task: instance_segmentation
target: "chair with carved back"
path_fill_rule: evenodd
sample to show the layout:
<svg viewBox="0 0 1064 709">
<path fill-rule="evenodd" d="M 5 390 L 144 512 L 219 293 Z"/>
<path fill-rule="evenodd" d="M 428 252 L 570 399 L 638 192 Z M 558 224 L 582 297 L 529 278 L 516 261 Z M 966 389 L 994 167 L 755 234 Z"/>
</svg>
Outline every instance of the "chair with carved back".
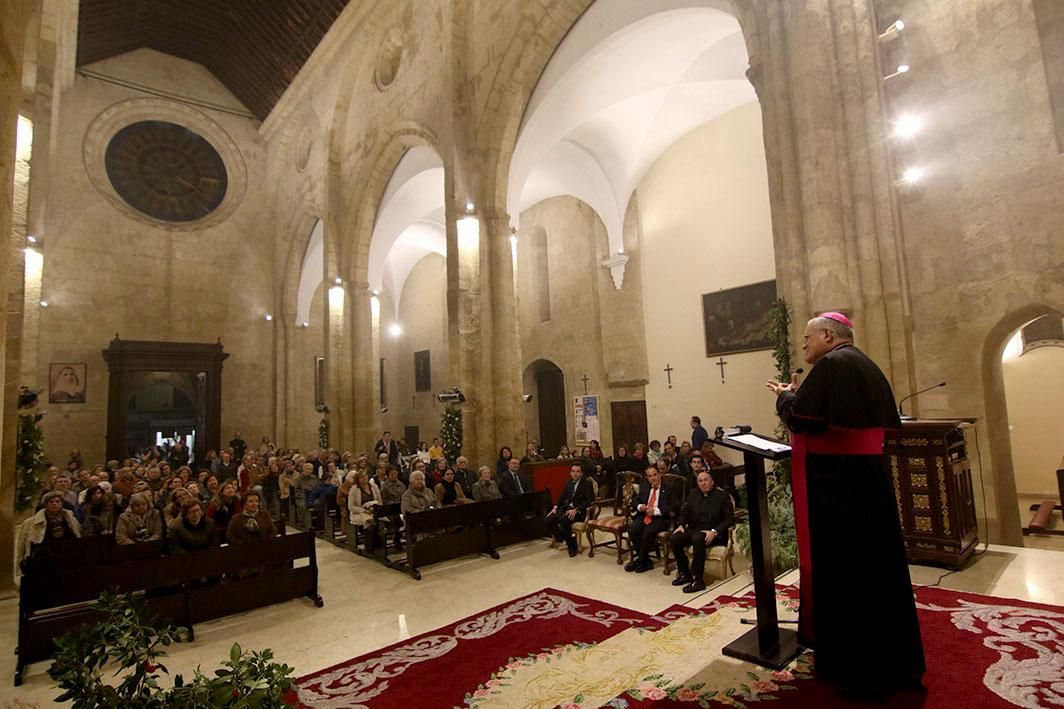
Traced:
<svg viewBox="0 0 1064 709">
<path fill-rule="evenodd" d="M 623 542 L 630 520 L 630 514 L 637 499 L 642 476 L 633 472 L 625 472 L 618 476 L 614 497 L 597 500 L 589 509 L 587 521 L 583 524 L 589 548 L 588 556 L 593 558 L 596 548 L 605 547 L 615 547 L 617 551 L 617 564 L 622 564 L 624 554 L 627 550 Z M 596 543 L 594 535 L 597 530 L 613 537 L 606 541 Z M 610 514 L 603 515 L 603 510 Z"/>
<path fill-rule="evenodd" d="M 709 547 L 706 554 L 706 561 L 707 567 L 711 564 L 719 564 L 720 568 L 720 579 L 725 580 L 730 578 L 735 575 L 733 561 L 735 553 L 734 548 L 734 526 L 727 530 L 728 539 L 726 545 L 717 545 Z M 733 516 L 737 511 L 734 502 L 729 496 L 733 510 Z M 669 573 L 667 561 L 666 566 L 666 573 Z M 690 553 L 689 549 L 686 553 Z"/>
</svg>

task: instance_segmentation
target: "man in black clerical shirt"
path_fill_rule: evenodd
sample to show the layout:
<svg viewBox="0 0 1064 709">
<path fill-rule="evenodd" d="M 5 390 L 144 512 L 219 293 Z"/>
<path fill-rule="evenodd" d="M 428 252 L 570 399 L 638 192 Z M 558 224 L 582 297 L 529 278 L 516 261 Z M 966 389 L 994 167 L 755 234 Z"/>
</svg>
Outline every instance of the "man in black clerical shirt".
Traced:
<svg viewBox="0 0 1064 709">
<path fill-rule="evenodd" d="M 557 503 L 547 515 L 547 525 L 554 539 L 566 543 L 570 557 L 575 557 L 577 553 L 577 541 L 571 530 L 573 522 L 582 521 L 586 518 L 587 509 L 594 501 L 594 494 L 592 482 L 584 477 L 582 468 L 578 463 L 570 467 L 570 477 Z"/>
<path fill-rule="evenodd" d="M 229 443 L 229 447 L 232 448 L 233 456 L 236 461 L 241 461 L 246 453 L 247 449 L 247 445 L 242 436 L 241 432 L 237 431 L 234 434 L 234 438 Z"/>
<path fill-rule="evenodd" d="M 636 557 L 625 566 L 625 571 L 641 573 L 653 569 L 653 563 L 648 555 L 654 547 L 658 533 L 667 530 L 678 505 L 675 491 L 664 485 L 657 467 L 649 466 L 645 470 L 646 479 L 642 482 L 638 498 L 638 503 L 632 513 L 632 520 L 629 525 L 629 537 L 631 546 Z"/>
<path fill-rule="evenodd" d="M 728 532 L 735 522 L 731 500 L 727 493 L 715 487 L 713 479 L 709 472 L 704 470 L 699 472 L 696 479 L 697 490 L 689 493 L 679 515 L 678 524 L 671 538 L 671 543 L 678 570 L 677 578 L 671 583 L 675 586 L 683 586 L 684 593 L 692 593 L 704 590 L 704 566 L 708 547 L 727 544 Z M 690 545 L 693 551 L 693 566 L 689 565 L 685 550 Z"/>
<path fill-rule="evenodd" d="M 385 453 L 388 457 L 388 463 L 394 465 L 398 465 L 400 454 L 397 442 L 392 439 L 392 435 L 390 431 L 384 431 L 381 438 L 376 443 L 373 451 L 377 454 Z"/>
</svg>

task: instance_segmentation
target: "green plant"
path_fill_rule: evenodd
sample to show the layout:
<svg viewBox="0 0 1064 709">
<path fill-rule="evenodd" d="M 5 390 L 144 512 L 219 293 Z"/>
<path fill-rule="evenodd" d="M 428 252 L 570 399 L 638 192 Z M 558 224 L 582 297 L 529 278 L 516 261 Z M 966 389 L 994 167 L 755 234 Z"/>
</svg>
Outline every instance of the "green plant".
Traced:
<svg viewBox="0 0 1064 709">
<path fill-rule="evenodd" d="M 16 470 L 16 493 L 15 510 L 22 511 L 32 509 L 39 498 L 43 488 L 39 478 L 39 473 L 46 468 L 43 452 L 43 432 L 39 422 L 42 414 L 20 414 L 18 421 L 17 446 L 15 466 Z"/>
<path fill-rule="evenodd" d="M 446 459 L 452 463 L 461 455 L 463 435 L 462 409 L 455 405 L 449 405 L 442 415 L 440 435 Z"/>
<path fill-rule="evenodd" d="M 790 459 L 775 462 L 766 482 L 767 509 L 774 568 L 778 574 L 798 566 L 798 556 L 791 482 Z M 782 298 L 775 301 L 770 310 L 769 334 L 773 343 L 773 357 L 776 363 L 778 380 L 782 382 L 790 382 L 792 359 L 790 340 L 791 315 L 786 301 Z M 750 534 L 748 522 L 744 521 L 735 528 L 735 542 L 741 552 L 749 558 L 750 554 Z M 789 434 L 785 426 L 779 421 L 776 430 L 777 439 L 786 440 Z"/>
<path fill-rule="evenodd" d="M 324 449 L 329 447 L 330 433 L 330 426 L 328 418 L 323 417 L 319 422 L 318 431 L 318 447 Z"/>
<path fill-rule="evenodd" d="M 103 616 L 95 626 L 86 626 L 56 639 L 57 653 L 48 674 L 63 692 L 55 701 L 71 701 L 74 709 L 104 708 L 109 709 L 204 709 L 210 707 L 224 707 L 233 709 L 276 708 L 297 703 L 291 677 L 293 668 L 273 662 L 272 651 L 244 652 L 237 643 L 231 647 L 229 659 L 211 676 L 204 675 L 198 667 L 187 684 L 181 675 L 175 675 L 172 688 L 164 688 L 160 683 L 161 675 L 169 673 L 161 661 L 165 647 L 180 640 L 177 630 L 169 626 L 160 627 L 152 621 L 145 620 L 142 610 L 129 594 L 103 593 L 94 607 Z M 109 683 L 120 678 L 116 686 Z"/>
</svg>

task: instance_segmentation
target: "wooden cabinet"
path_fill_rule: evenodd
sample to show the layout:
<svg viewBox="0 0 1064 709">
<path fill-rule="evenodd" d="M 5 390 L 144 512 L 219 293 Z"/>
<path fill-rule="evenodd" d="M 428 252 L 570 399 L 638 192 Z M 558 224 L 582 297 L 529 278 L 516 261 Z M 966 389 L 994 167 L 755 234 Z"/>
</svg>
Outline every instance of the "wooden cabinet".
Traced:
<svg viewBox="0 0 1064 709">
<path fill-rule="evenodd" d="M 963 566 L 975 550 L 978 540 L 977 522 L 971 475 L 964 432 L 957 420 L 913 420 L 903 422 L 901 431 L 887 434 L 885 447 L 899 510 L 907 555 L 912 563 L 942 564 L 957 568 Z"/>
</svg>

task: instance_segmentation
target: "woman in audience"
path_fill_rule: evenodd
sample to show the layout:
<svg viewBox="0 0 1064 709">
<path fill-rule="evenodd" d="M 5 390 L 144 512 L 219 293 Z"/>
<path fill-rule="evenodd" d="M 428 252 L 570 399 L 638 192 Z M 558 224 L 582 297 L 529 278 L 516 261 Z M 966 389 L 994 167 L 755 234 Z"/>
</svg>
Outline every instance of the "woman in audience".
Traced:
<svg viewBox="0 0 1064 709">
<path fill-rule="evenodd" d="M 20 565 L 32 555 L 38 547 L 46 546 L 56 540 L 77 538 L 81 536 L 81 527 L 73 513 L 64 507 L 63 493 L 54 489 L 43 496 L 44 507 L 22 523 L 19 532 L 17 559 Z"/>
<path fill-rule="evenodd" d="M 618 446 L 613 468 L 615 473 L 618 474 L 628 471 L 639 471 L 639 462 L 629 454 L 627 446 L 622 444 Z"/>
<path fill-rule="evenodd" d="M 218 494 L 211 501 L 207 508 L 206 517 L 213 522 L 213 528 L 219 536 L 219 544 L 226 543 L 225 533 L 231 520 L 242 511 L 242 505 L 237 494 L 237 486 L 235 480 L 226 480 L 222 485 Z M 194 498 L 198 502 L 198 497 Z"/>
<path fill-rule="evenodd" d="M 501 493 L 495 480 L 493 479 L 491 469 L 487 466 L 481 466 L 478 471 L 479 478 L 473 485 L 473 499 L 478 502 L 483 501 L 501 499 Z"/>
<path fill-rule="evenodd" d="M 449 469 L 446 459 L 441 457 L 436 459 L 432 467 L 431 475 L 426 474 L 426 484 L 433 489 L 442 482 Z"/>
<path fill-rule="evenodd" d="M 600 464 L 605 458 L 603 451 L 602 451 L 598 440 L 591 440 L 589 443 L 588 457 L 593 461 Z"/>
<path fill-rule="evenodd" d="M 521 458 L 521 463 L 536 462 L 544 460 L 543 456 L 539 452 L 537 446 L 533 443 L 529 443 L 526 447 L 526 454 Z"/>
<path fill-rule="evenodd" d="M 496 466 L 496 478 L 501 475 L 509 469 L 508 465 L 509 461 L 513 456 L 512 450 L 506 446 L 500 447 L 499 456 Z"/>
<path fill-rule="evenodd" d="M 84 506 L 84 513 L 83 536 L 98 536 L 113 533 L 115 522 L 115 497 L 105 489 L 103 484 L 99 483 L 87 489 L 86 500 Z"/>
<path fill-rule="evenodd" d="M 157 496 L 157 506 L 161 508 L 165 507 L 169 502 L 175 490 L 179 488 L 183 488 L 183 483 L 179 478 L 173 477 L 164 482 L 163 487 Z"/>
<path fill-rule="evenodd" d="M 400 503 L 404 492 L 406 491 L 407 487 L 400 479 L 399 470 L 398 466 L 392 465 L 387 467 L 387 478 L 383 484 L 379 486 L 382 500 L 382 504 L 391 504 Z"/>
<path fill-rule="evenodd" d="M 355 483 L 356 474 L 353 470 L 344 474 L 343 479 L 337 490 L 336 505 L 339 511 L 339 517 L 342 531 L 346 534 L 348 530 L 349 519 L 348 518 L 348 498 L 352 487 Z"/>
<path fill-rule="evenodd" d="M 182 521 L 182 511 L 184 503 L 190 499 L 192 499 L 192 495 L 184 488 L 178 488 L 172 495 L 169 503 L 163 512 L 163 522 L 167 529 L 171 529 Z"/>
<path fill-rule="evenodd" d="M 435 493 L 440 503 L 445 506 L 467 503 L 471 501 L 465 496 L 461 486 L 455 482 L 455 472 L 450 468 L 445 466 L 443 476 L 440 482 L 435 485 Z"/>
<path fill-rule="evenodd" d="M 416 455 L 417 459 L 428 465 L 432 462 L 432 458 L 429 452 L 429 446 L 427 442 L 421 441 Z"/>
<path fill-rule="evenodd" d="M 207 490 L 201 488 L 195 481 L 190 481 L 184 488 L 191 494 L 193 498 L 199 499 L 202 505 L 206 506 L 211 501 L 212 497 Z"/>
<path fill-rule="evenodd" d="M 420 471 L 413 471 L 410 476 L 410 486 L 403 495 L 401 501 L 401 510 L 403 514 L 431 509 L 438 507 L 440 502 L 434 493 L 426 487 L 424 473 Z"/>
<path fill-rule="evenodd" d="M 569 448 L 566 444 L 563 444 L 560 449 L 557 456 L 558 459 L 566 459 L 571 457 L 571 452 Z"/>
<path fill-rule="evenodd" d="M 159 511 L 153 507 L 151 493 L 146 491 L 134 493 L 126 511 L 119 516 L 115 531 L 116 542 L 120 545 L 158 541 L 162 539 L 163 531 L 163 524 Z"/>
<path fill-rule="evenodd" d="M 646 450 L 644 444 L 640 442 L 636 442 L 633 447 L 631 456 L 636 466 L 635 472 L 643 472 L 649 465 L 646 455 Z"/>
<path fill-rule="evenodd" d="M 350 525 L 358 526 L 368 530 L 373 524 L 373 506 L 382 504 L 383 500 L 382 494 L 375 481 L 370 479 L 365 472 L 356 471 L 350 474 L 354 476 L 354 483 L 351 487 L 348 495 L 347 504 Z"/>
<path fill-rule="evenodd" d="M 647 453 L 647 459 L 649 464 L 652 465 L 656 464 L 659 458 L 663 455 L 663 451 L 661 449 L 661 442 L 655 439 L 650 441 L 649 450 Z"/>
<path fill-rule="evenodd" d="M 244 494 L 241 513 L 233 517 L 228 526 L 226 537 L 231 545 L 249 543 L 268 539 L 276 535 L 276 528 L 269 514 L 264 510 L 260 509 L 261 501 L 260 493 L 253 489 Z"/>
<path fill-rule="evenodd" d="M 215 523 L 204 514 L 201 503 L 195 497 L 185 502 L 182 509 L 182 522 L 173 528 L 171 536 L 171 552 L 176 553 L 183 553 L 205 549 L 215 544 Z"/>
</svg>

